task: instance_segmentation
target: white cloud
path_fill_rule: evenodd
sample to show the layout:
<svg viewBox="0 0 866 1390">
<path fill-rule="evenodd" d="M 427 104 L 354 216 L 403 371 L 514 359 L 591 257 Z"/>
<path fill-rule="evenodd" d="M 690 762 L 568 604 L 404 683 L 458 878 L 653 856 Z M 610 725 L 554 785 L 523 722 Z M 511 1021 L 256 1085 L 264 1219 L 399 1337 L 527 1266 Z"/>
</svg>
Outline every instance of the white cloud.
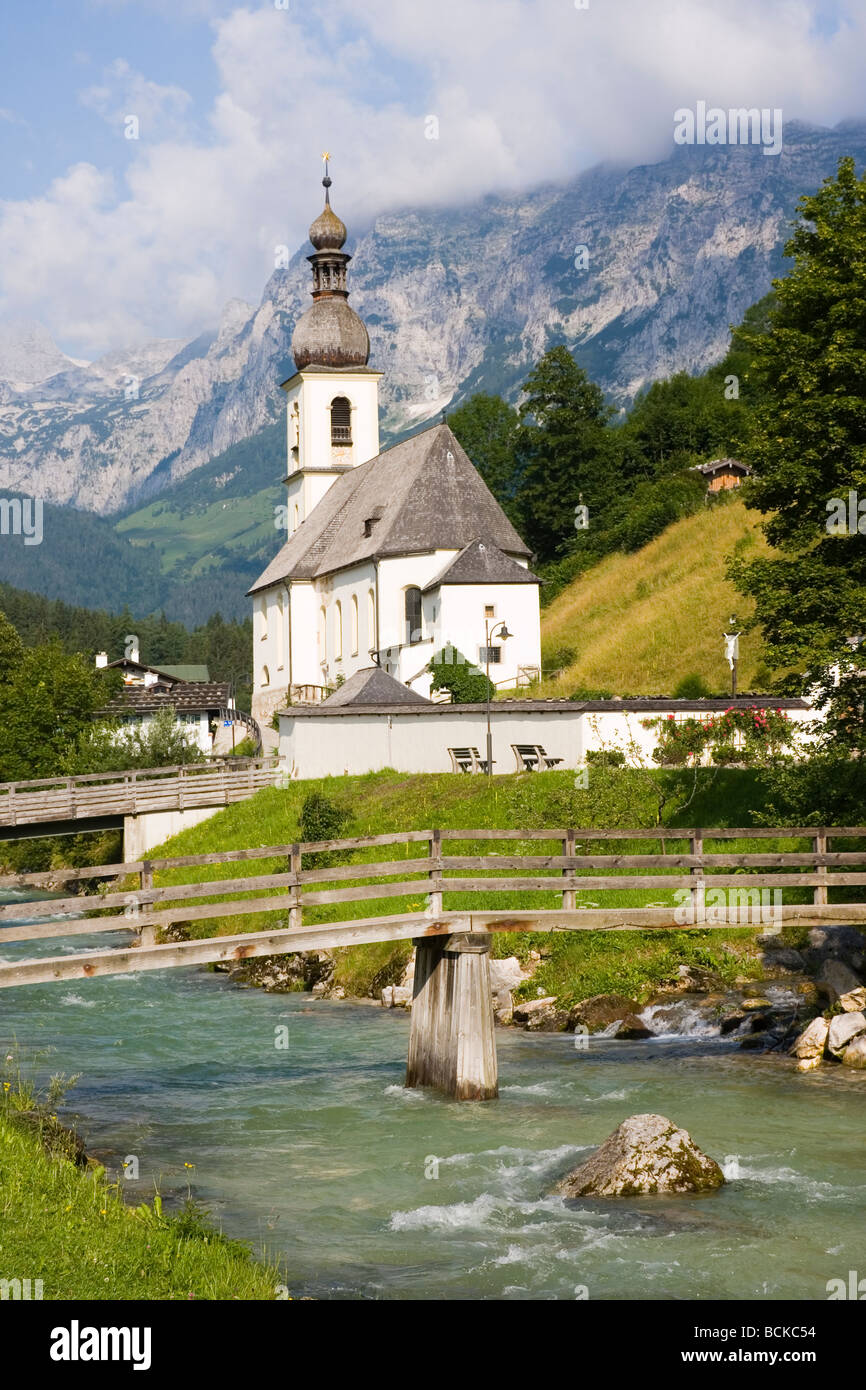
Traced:
<svg viewBox="0 0 866 1390">
<path fill-rule="evenodd" d="M 662 157 L 671 149 L 674 109 L 696 103 L 781 107 L 786 116 L 830 125 L 865 112 L 861 78 L 866 20 L 861 0 L 850 0 L 837 29 L 815 29 L 822 8 L 812 0 L 591 0 L 587 11 L 566 0 L 442 0 L 433 5 L 394 0 L 335 0 L 314 8 L 293 0 L 288 9 L 210 9 L 219 94 L 210 113 L 196 113 L 183 87 L 159 85 L 121 60 L 82 95 L 90 107 L 112 121 L 132 112 L 141 116 L 141 139 L 129 144 L 126 176 L 115 180 L 84 161 L 31 200 L 0 204 L 0 302 L 5 313 L 43 319 L 67 349 L 90 355 L 148 336 L 190 336 L 215 318 L 223 301 L 236 294 L 255 299 L 272 266 L 275 244 L 299 245 L 319 205 L 319 154 L 326 147 L 333 151 L 334 205 L 355 229 L 389 206 L 450 202 L 568 177 L 602 158 L 641 162 Z M 425 139 L 425 117 L 438 117 L 439 139 Z M 199 14 L 198 0 L 188 0 L 182 13 Z M 147 0 L 158 15 L 163 0 Z"/>
</svg>

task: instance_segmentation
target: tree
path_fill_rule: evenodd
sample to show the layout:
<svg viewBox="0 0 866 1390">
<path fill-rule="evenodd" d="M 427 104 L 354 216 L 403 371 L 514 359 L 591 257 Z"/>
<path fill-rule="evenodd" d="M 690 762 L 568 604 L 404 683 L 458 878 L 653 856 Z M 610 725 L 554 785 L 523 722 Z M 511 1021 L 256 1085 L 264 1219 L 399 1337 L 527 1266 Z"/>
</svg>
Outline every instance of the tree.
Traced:
<svg viewBox="0 0 866 1390">
<path fill-rule="evenodd" d="M 8 682 L 13 678 L 16 667 L 23 658 L 24 646 L 17 631 L 4 613 L 0 610 L 0 683 Z"/>
<path fill-rule="evenodd" d="M 132 768 L 168 767 L 204 761 L 204 755 L 195 740 L 193 732 L 177 723 L 176 711 L 171 707 L 158 711 L 145 726 L 125 726 L 114 721 L 96 722 L 81 730 L 74 742 L 65 749 L 61 761 L 62 771 L 68 775 L 125 770 Z"/>
<path fill-rule="evenodd" d="M 432 674 L 431 691 L 446 690 L 450 693 L 452 703 L 481 703 L 495 694 L 495 688 L 483 671 L 473 665 L 455 648 L 449 644 L 434 656 L 427 668 Z"/>
<path fill-rule="evenodd" d="M 495 497 L 514 524 L 519 525 L 520 518 L 517 497 L 519 486 L 518 440 L 519 418 L 517 410 L 499 397 L 488 393 L 477 393 L 449 415 L 448 420 L 451 429 Z"/>
<path fill-rule="evenodd" d="M 602 390 L 590 381 L 563 344 L 547 352 L 530 374 L 524 388 L 526 397 L 519 409 L 521 425 L 518 440 L 521 462 L 519 506 L 523 534 L 543 562 L 561 556 L 574 546 L 576 507 L 581 503 L 589 509 L 590 526 L 597 525 L 616 494 L 617 481 L 612 465 L 615 453 L 612 433 L 606 427 L 612 412 L 605 404 Z"/>
<path fill-rule="evenodd" d="M 0 780 L 19 780 L 57 775 L 66 748 L 89 726 L 94 713 L 108 701 L 120 681 L 117 672 L 98 672 L 86 658 L 78 654 L 68 655 L 57 640 L 25 651 L 7 679 L 0 683 L 0 727 L 4 733 L 0 745 Z"/>
<path fill-rule="evenodd" d="M 853 159 L 846 158 L 815 194 L 800 199 L 798 220 L 785 252 L 795 263 L 787 276 L 775 282 L 776 297 L 766 333 L 743 331 L 740 338 L 750 348 L 759 388 L 748 460 L 756 471 L 746 490 L 747 501 L 765 515 L 763 531 L 778 553 L 768 558 L 731 563 L 730 572 L 740 590 L 756 602 L 756 618 L 776 668 L 795 668 L 792 686 L 816 683 L 841 718 L 849 745 L 866 751 L 862 693 L 847 685 L 857 638 L 866 631 L 866 510 L 853 529 L 828 526 L 843 499 L 847 520 L 850 495 L 866 500 L 866 177 L 857 178 Z M 832 668 L 838 663 L 843 675 L 842 687 L 834 687 Z"/>
</svg>

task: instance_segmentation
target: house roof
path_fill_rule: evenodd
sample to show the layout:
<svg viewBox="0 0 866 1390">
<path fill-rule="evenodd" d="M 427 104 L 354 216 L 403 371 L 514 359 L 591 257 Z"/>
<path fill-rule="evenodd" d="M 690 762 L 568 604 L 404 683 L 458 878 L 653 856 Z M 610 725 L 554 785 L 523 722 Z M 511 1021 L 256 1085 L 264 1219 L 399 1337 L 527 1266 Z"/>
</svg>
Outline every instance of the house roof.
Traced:
<svg viewBox="0 0 866 1390">
<path fill-rule="evenodd" d="M 123 657 L 107 664 L 109 669 L 137 670 L 143 673 L 148 672 L 177 681 L 192 682 L 209 682 L 210 678 L 208 667 L 203 664 L 189 664 L 157 666 L 153 664 L 140 661 L 135 661 L 128 657 Z"/>
<path fill-rule="evenodd" d="M 693 466 L 691 471 L 699 471 L 705 476 L 713 476 L 719 472 L 735 471 L 748 476 L 751 472 L 751 468 L 739 460 L 727 458 L 713 460 L 702 464 Z"/>
<path fill-rule="evenodd" d="M 529 558 L 529 551 L 447 425 L 441 423 L 405 440 L 339 477 L 248 592 L 253 594 L 289 579 L 314 579 L 371 559 L 426 553 L 436 550 L 462 550 L 479 536 L 509 555 Z"/>
<path fill-rule="evenodd" d="M 475 539 L 462 549 L 425 588 L 425 592 L 444 584 L 452 585 L 490 583 L 497 584 L 540 584 L 541 580 L 528 569 L 489 541 Z"/>
<path fill-rule="evenodd" d="M 147 713 L 170 707 L 185 712 L 197 712 L 228 708 L 230 703 L 230 686 L 228 682 L 178 682 L 169 688 L 158 685 L 125 687 L 99 714 L 111 717 L 128 713 Z"/>
<path fill-rule="evenodd" d="M 398 681 L 379 667 L 375 666 L 357 671 L 329 697 L 321 703 L 323 707 L 345 707 L 389 705 L 421 705 L 428 706 L 433 703 Z"/>
</svg>

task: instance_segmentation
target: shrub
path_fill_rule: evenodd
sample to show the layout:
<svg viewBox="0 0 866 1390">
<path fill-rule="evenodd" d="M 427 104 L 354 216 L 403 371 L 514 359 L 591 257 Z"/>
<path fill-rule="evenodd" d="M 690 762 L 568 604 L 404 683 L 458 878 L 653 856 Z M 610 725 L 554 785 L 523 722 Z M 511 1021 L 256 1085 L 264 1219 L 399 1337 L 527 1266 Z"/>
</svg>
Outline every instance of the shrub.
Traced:
<svg viewBox="0 0 866 1390">
<path fill-rule="evenodd" d="M 673 693 L 675 699 L 700 699 L 709 697 L 713 694 L 703 677 L 696 673 L 692 673 L 685 676 L 677 685 Z"/>
<path fill-rule="evenodd" d="M 598 749 L 588 750 L 585 755 L 585 762 L 603 766 L 619 767 L 625 765 L 625 754 L 623 750 L 618 748 Z"/>
<path fill-rule="evenodd" d="M 613 698 L 612 692 L 606 689 L 599 689 L 583 687 L 578 687 L 567 697 L 571 701 L 588 701 L 592 702 L 602 700 L 608 700 Z"/>
<path fill-rule="evenodd" d="M 483 671 L 469 663 L 466 657 L 450 644 L 448 644 L 433 657 L 427 668 L 432 674 L 431 691 L 446 690 L 450 693 L 452 703 L 480 703 L 486 701 L 489 691 L 491 698 L 495 693 L 495 688 Z"/>
<path fill-rule="evenodd" d="M 304 799 L 299 819 L 299 838 L 301 842 L 314 842 L 338 839 L 352 820 L 351 812 L 333 801 L 321 792 L 312 792 Z M 306 854 L 303 862 L 306 867 L 323 867 L 340 862 L 345 859 L 345 852 L 333 851 L 319 851 Z"/>
</svg>

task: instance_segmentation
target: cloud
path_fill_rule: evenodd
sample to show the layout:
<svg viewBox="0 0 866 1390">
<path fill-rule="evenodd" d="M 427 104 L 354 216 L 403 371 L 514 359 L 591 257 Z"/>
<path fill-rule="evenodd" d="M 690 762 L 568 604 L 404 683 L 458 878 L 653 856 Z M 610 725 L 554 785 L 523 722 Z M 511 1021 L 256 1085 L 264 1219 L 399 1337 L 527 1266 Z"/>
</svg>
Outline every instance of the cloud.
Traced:
<svg viewBox="0 0 866 1390">
<path fill-rule="evenodd" d="M 161 85 L 120 59 L 81 95 L 88 108 L 112 123 L 138 113 L 141 139 L 128 142 L 126 171 L 113 176 L 84 159 L 35 199 L 0 204 L 0 305 L 5 313 L 43 319 L 66 349 L 87 356 L 150 336 L 191 336 L 216 318 L 223 301 L 236 294 L 257 300 L 278 244 L 299 245 L 319 205 L 319 156 L 324 147 L 333 151 L 333 202 L 353 231 L 393 207 L 455 203 L 491 192 L 530 189 L 547 180 L 563 180 L 603 158 L 636 164 L 664 157 L 672 148 L 673 112 L 702 98 L 710 104 L 782 107 L 785 116 L 827 125 L 866 113 L 861 79 L 866 19 L 860 0 L 828 6 L 811 0 L 655 0 L 592 0 L 585 11 L 566 0 L 442 0 L 433 5 L 393 0 L 335 0 L 315 8 L 290 0 L 288 9 L 205 7 L 218 93 L 209 111 L 197 113 L 183 87 Z M 179 11 L 190 20 L 203 11 L 197 0 L 185 0 Z M 163 0 L 143 0 L 160 22 Z"/>
</svg>

